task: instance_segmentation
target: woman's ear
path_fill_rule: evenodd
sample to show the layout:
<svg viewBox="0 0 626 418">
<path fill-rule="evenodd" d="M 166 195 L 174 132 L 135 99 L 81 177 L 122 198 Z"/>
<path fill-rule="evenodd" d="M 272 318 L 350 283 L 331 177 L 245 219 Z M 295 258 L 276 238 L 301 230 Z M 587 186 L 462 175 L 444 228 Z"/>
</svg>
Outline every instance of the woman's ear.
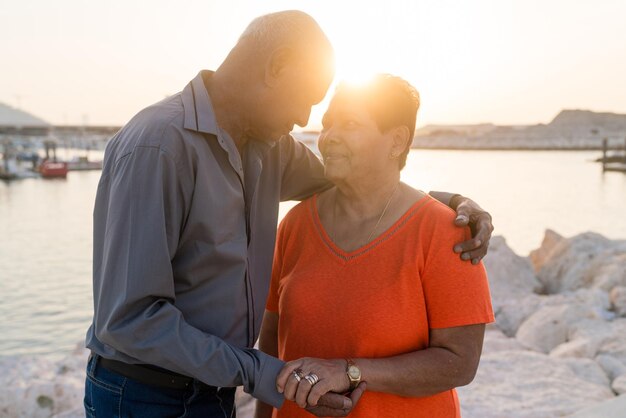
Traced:
<svg viewBox="0 0 626 418">
<path fill-rule="evenodd" d="M 410 133 L 408 127 L 404 126 L 397 126 L 399 127 L 393 128 L 392 135 L 393 144 L 392 145 L 391 154 L 394 158 L 398 158 L 411 144 Z"/>
<path fill-rule="evenodd" d="M 288 47 L 279 47 L 272 52 L 266 64 L 265 71 L 265 83 L 270 87 L 274 87 L 277 85 L 287 69 L 293 64 L 295 55 L 293 49 Z"/>
</svg>

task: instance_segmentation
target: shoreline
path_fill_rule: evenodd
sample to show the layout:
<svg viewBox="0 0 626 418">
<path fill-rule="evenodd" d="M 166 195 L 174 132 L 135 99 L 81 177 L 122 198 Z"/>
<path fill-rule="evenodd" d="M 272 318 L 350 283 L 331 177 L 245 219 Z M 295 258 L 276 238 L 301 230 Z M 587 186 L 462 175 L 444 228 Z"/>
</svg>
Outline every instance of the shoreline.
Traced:
<svg viewBox="0 0 626 418">
<path fill-rule="evenodd" d="M 541 245 L 527 256 L 517 255 L 500 235 L 492 238 L 489 254 L 484 261 L 488 274 L 496 322 L 488 325 L 480 365 L 475 379 L 470 385 L 458 389 L 463 418 L 534 418 L 538 417 L 607 418 L 626 410 L 626 274 L 626 239 L 611 240 L 597 233 L 588 232 L 566 238 L 548 229 Z M 0 382 L 5 388 L 0 394 L 0 416 L 75 418 L 84 416 L 82 401 L 88 352 L 80 341 L 72 352 L 59 360 L 45 355 L 17 355 L 0 357 Z M 252 418 L 253 399 L 239 390 L 237 395 L 238 417 Z"/>
</svg>

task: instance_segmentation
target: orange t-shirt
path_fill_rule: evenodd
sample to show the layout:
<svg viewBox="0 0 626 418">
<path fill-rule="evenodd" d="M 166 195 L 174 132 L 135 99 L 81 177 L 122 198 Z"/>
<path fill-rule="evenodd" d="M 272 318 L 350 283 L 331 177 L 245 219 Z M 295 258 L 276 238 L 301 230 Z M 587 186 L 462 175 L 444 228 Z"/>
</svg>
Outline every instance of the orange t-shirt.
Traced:
<svg viewBox="0 0 626 418">
<path fill-rule="evenodd" d="M 335 246 L 323 228 L 316 209 L 316 196 L 301 203 L 289 212 L 279 227 L 267 310 L 279 313 L 278 336 L 278 352 L 281 359 L 288 361 L 303 357 L 332 358 L 382 358 L 429 348 L 429 329 L 453 327 L 494 321 L 484 266 L 461 261 L 452 250 L 454 244 L 469 238 L 469 229 L 454 226 L 454 211 L 427 195 L 418 201 L 390 228 L 365 246 L 348 253 Z M 378 417 L 414 417 L 443 418 L 460 417 L 460 409 L 455 389 L 431 396 L 414 398 L 367 391 L 351 414 L 353 418 Z M 312 416 L 289 400 L 274 415 L 278 417 L 308 417 Z"/>
</svg>

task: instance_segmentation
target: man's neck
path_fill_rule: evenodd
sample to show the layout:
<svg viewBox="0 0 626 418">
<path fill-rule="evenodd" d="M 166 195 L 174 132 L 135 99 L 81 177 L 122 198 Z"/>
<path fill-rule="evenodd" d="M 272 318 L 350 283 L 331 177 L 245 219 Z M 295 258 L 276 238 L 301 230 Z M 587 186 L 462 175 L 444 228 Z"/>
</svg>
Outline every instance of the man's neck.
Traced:
<svg viewBox="0 0 626 418">
<path fill-rule="evenodd" d="M 241 115 L 245 114 L 240 98 L 245 97 L 240 90 L 241 84 L 235 82 L 222 74 L 215 72 L 210 79 L 204 79 L 204 83 L 210 98 L 213 108 L 218 126 L 229 134 L 236 146 L 240 155 L 243 155 L 243 150 L 249 138 L 246 135 L 246 122 Z"/>
</svg>

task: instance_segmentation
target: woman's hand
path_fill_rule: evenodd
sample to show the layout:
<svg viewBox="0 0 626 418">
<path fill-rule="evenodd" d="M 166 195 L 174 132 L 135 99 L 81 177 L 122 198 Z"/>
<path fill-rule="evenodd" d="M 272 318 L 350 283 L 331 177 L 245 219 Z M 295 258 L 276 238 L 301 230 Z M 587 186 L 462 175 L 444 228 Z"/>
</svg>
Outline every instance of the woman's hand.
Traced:
<svg viewBox="0 0 626 418">
<path fill-rule="evenodd" d="M 285 398 L 294 401 L 302 408 L 309 406 L 313 407 L 317 406 L 320 397 L 328 392 L 344 393 L 349 390 L 350 383 L 346 373 L 347 364 L 346 360 L 340 359 L 335 359 L 329 360 L 309 358 L 303 358 L 298 360 L 287 362 L 277 377 L 277 390 L 284 394 Z M 314 378 L 316 375 L 318 379 Z"/>
</svg>

